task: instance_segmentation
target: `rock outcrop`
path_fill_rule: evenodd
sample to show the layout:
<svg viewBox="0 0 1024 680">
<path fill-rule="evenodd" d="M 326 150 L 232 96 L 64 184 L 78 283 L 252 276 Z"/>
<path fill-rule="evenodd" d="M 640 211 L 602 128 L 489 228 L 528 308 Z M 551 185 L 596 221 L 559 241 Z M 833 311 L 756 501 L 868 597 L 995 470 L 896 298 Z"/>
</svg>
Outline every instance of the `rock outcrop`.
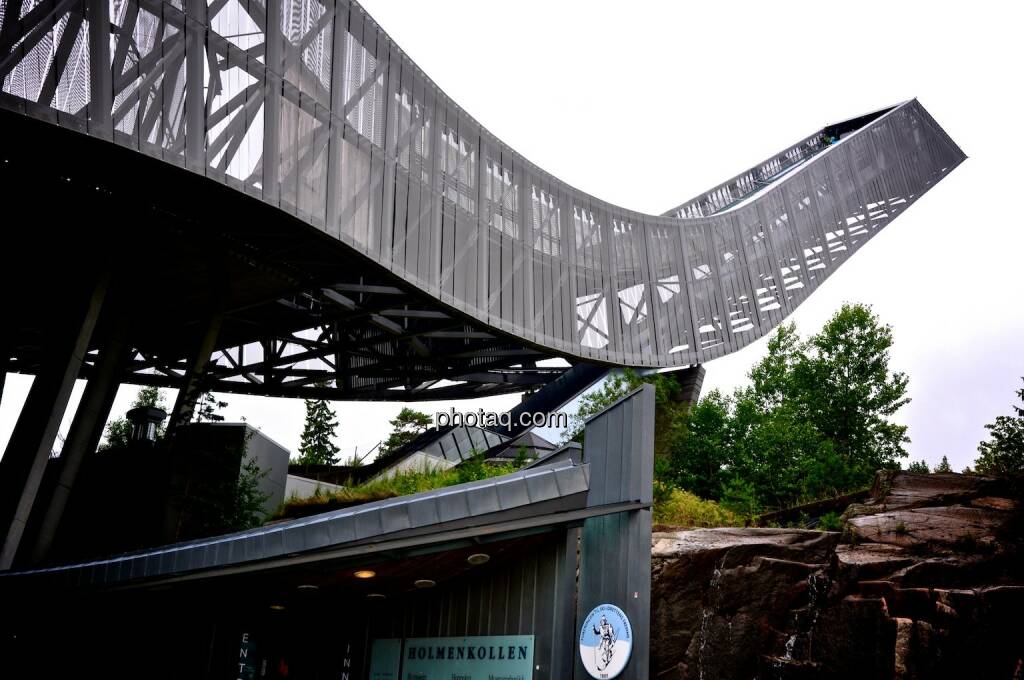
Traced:
<svg viewBox="0 0 1024 680">
<path fill-rule="evenodd" d="M 869 501 L 849 506 L 843 534 L 795 529 L 709 529 L 658 532 L 653 535 L 652 624 L 652 678 L 686 680 L 816 678 L 1000 678 L 1024 680 L 1024 583 L 1021 500 L 1012 483 L 984 477 L 944 474 L 879 473 Z"/>
</svg>

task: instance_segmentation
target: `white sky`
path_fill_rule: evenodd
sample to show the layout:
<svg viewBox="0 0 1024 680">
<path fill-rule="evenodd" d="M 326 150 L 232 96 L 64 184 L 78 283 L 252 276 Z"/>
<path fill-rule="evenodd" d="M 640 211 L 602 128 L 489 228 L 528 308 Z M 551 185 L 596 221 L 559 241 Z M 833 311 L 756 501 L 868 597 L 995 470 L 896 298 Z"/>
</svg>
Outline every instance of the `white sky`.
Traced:
<svg viewBox="0 0 1024 680">
<path fill-rule="evenodd" d="M 843 301 L 868 303 L 895 332 L 892 366 L 909 374 L 911 402 L 897 417 L 910 426 L 912 458 L 935 463 L 946 453 L 957 470 L 973 462 L 984 424 L 1009 411 L 1024 371 L 1024 225 L 1018 207 L 1024 92 L 1020 84 L 1024 53 L 1019 35 L 1024 12 L 1017 3 L 860 2 L 829 7 L 820 2 L 755 3 L 577 2 L 522 0 L 513 3 L 443 0 L 365 0 L 366 9 L 438 85 L 500 138 L 558 177 L 601 198 L 641 211 L 661 213 L 827 124 L 916 96 L 970 158 L 848 261 L 791 316 L 805 335 L 818 329 Z M 297 448 L 305 411 L 301 401 L 226 395 L 228 419 L 243 417 L 292 451 Z M 403 405 L 337 402 L 342 451 L 366 450 L 386 435 L 389 421 Z M 707 365 L 705 388 L 733 389 L 764 352 L 764 340 Z M 0 448 L 5 446 L 31 379 L 10 374 L 0 407 Z M 506 411 L 519 399 L 516 395 L 455 404 L 457 409 Z M 129 386 L 120 391 L 112 413 L 123 414 L 137 389 Z M 448 403 L 415 405 L 430 414 Z"/>
</svg>

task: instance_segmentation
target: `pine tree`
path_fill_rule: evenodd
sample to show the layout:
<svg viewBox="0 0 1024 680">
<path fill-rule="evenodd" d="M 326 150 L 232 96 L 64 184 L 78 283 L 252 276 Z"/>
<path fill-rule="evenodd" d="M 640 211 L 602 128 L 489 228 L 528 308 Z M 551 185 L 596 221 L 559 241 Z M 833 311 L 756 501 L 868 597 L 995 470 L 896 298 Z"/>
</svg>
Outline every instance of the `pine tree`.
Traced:
<svg viewBox="0 0 1024 680">
<path fill-rule="evenodd" d="M 992 475 L 1024 474 L 1024 407 L 1013 405 L 1014 416 L 998 416 L 993 423 L 985 425 L 990 434 L 989 439 L 978 444 L 979 456 L 975 463 L 975 468 L 978 473 Z M 1024 403 L 1024 388 L 1015 391 L 1017 395 Z"/>
<path fill-rule="evenodd" d="M 429 428 L 431 424 L 431 419 L 429 415 L 404 406 L 394 420 L 389 421 L 393 429 L 389 436 L 381 446 L 380 456 L 384 456 L 399 449 L 415 439 Z"/>
<path fill-rule="evenodd" d="M 196 422 L 222 422 L 225 418 L 216 411 L 228 407 L 228 402 L 217 400 L 212 392 L 207 391 L 199 398 L 196 408 Z"/>
<path fill-rule="evenodd" d="M 931 472 L 930 468 L 925 460 L 921 460 L 919 461 L 913 462 L 908 466 L 907 471 L 911 473 L 920 474 L 927 474 Z"/>
<path fill-rule="evenodd" d="M 339 449 L 332 441 L 338 424 L 335 414 L 326 400 L 320 399 L 305 400 L 306 410 L 305 424 L 300 443 L 298 463 L 316 465 L 331 465 L 336 463 Z"/>
<path fill-rule="evenodd" d="M 939 473 L 952 472 L 952 468 L 950 464 L 946 455 L 944 455 L 939 464 L 935 468 L 934 472 Z"/>
</svg>

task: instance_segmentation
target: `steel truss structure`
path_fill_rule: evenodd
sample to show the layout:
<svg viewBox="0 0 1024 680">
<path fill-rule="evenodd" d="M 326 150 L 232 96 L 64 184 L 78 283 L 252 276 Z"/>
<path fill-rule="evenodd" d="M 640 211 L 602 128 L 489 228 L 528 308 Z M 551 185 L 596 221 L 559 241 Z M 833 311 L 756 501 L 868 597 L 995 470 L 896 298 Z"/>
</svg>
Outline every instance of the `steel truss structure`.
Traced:
<svg viewBox="0 0 1024 680">
<path fill-rule="evenodd" d="M 661 216 L 646 215 L 609 204 L 563 183 L 509 148 L 449 99 L 354 1 L 331 0 L 0 0 L 0 107 L 156 159 L 265 206 L 269 220 L 287 216 L 320 232 L 321 256 L 338 246 L 347 254 L 344 266 L 284 255 L 258 265 L 289 282 L 286 292 L 228 310 L 207 386 L 224 392 L 405 401 L 476 396 L 543 385 L 566 369 L 541 360 L 553 357 L 602 364 L 659 367 L 702 363 L 739 349 L 770 331 L 861 246 L 965 158 L 962 152 L 916 100 L 820 130 L 780 153 Z M 187 354 L 178 344 L 139 339 L 125 377 L 131 382 L 177 386 L 186 372 Z M 269 250 L 239 227 L 233 250 L 254 262 Z M 40 358 L 28 347 L 11 351 L 10 369 L 33 372 Z"/>
</svg>

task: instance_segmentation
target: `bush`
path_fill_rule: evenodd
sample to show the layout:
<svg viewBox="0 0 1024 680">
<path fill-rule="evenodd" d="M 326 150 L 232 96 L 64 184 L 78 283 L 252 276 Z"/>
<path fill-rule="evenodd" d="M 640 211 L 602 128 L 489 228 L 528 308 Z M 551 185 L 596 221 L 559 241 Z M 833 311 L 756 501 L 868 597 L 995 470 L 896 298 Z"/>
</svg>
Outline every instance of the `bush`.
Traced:
<svg viewBox="0 0 1024 680">
<path fill-rule="evenodd" d="M 833 511 L 826 514 L 819 518 L 817 528 L 822 531 L 829 531 L 838 532 L 843 530 L 843 523 L 840 515 Z"/>
<path fill-rule="evenodd" d="M 704 500 L 689 492 L 676 489 L 671 489 L 657 482 L 654 487 L 656 500 L 653 510 L 653 519 L 655 523 L 683 527 L 708 527 L 743 526 L 744 522 L 742 517 L 721 506 L 714 501 Z"/>
</svg>

